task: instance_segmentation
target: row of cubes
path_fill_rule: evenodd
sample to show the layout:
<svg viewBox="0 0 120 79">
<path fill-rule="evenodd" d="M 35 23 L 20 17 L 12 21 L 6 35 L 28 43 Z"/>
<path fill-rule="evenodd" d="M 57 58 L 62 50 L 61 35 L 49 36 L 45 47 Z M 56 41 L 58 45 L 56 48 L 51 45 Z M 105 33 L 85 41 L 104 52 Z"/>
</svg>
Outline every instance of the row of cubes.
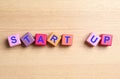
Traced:
<svg viewBox="0 0 120 79">
<path fill-rule="evenodd" d="M 48 41 L 51 45 L 56 46 L 57 46 L 61 39 L 61 45 L 67 46 L 71 46 L 73 42 L 73 35 L 71 34 L 62 34 L 62 36 L 59 35 L 53 32 L 47 37 L 47 34 L 36 34 L 34 39 L 34 37 L 33 37 L 31 33 L 28 32 L 25 34 L 20 38 L 19 34 L 15 34 L 8 36 L 8 38 L 9 46 L 12 47 L 16 46 L 21 44 L 21 40 L 23 42 L 26 47 L 30 45 L 35 42 L 35 45 L 40 46 L 45 46 L 47 43 Z M 86 42 L 92 46 L 97 46 L 99 44 L 103 46 L 110 46 L 112 45 L 112 41 L 113 37 L 111 34 L 101 34 L 100 36 L 95 34 L 96 33 L 90 33 L 90 34 L 86 40 Z"/>
<path fill-rule="evenodd" d="M 51 45 L 56 46 L 57 46 L 61 39 L 62 39 L 62 41 L 61 45 L 70 46 L 72 45 L 73 41 L 73 35 L 71 34 L 62 34 L 62 38 L 61 36 L 57 34 L 52 32 L 47 38 L 47 34 L 36 34 L 34 39 L 34 37 L 33 37 L 31 33 L 28 32 L 25 34 L 20 38 L 19 34 L 15 34 L 8 36 L 8 38 L 9 46 L 12 47 L 16 46 L 21 44 L 21 40 L 23 42 L 26 47 L 30 45 L 35 42 L 35 45 L 40 46 L 45 46 L 47 43 L 48 41 Z"/>
</svg>

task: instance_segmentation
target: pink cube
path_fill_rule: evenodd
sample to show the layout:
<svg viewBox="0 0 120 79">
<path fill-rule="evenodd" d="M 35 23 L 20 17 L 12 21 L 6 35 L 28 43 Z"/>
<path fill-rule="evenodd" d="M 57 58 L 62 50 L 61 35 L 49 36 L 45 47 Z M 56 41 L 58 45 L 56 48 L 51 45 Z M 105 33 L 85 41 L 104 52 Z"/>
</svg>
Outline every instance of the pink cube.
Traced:
<svg viewBox="0 0 120 79">
<path fill-rule="evenodd" d="M 47 41 L 47 34 L 36 34 L 35 37 L 36 38 L 35 41 L 35 45 L 41 46 L 45 46 Z"/>
<path fill-rule="evenodd" d="M 100 45 L 105 46 L 111 46 L 112 44 L 112 40 L 113 36 L 110 34 L 101 34 L 100 37 L 101 35 L 101 40 Z"/>
<path fill-rule="evenodd" d="M 9 36 L 8 37 L 9 46 L 12 47 L 22 44 L 21 43 L 19 34 L 14 34 Z"/>
<path fill-rule="evenodd" d="M 71 46 L 73 42 L 73 35 L 71 34 L 63 34 L 62 37 L 62 45 L 69 46 Z"/>
<path fill-rule="evenodd" d="M 95 34 L 96 33 L 90 33 L 90 34 L 86 41 L 88 43 L 92 46 L 97 46 L 101 39 L 101 37 L 100 36 Z"/>
</svg>

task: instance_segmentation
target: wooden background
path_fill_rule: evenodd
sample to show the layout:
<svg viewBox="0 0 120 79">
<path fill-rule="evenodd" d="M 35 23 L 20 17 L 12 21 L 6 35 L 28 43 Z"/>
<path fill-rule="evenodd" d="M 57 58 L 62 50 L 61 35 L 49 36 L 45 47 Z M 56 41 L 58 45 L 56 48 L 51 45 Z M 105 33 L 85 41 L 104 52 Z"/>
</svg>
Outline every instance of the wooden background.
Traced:
<svg viewBox="0 0 120 79">
<path fill-rule="evenodd" d="M 0 79 L 120 79 L 120 34 L 120 0 L 0 0 Z M 62 47 L 58 46 L 53 48 L 48 45 L 44 47 L 37 47 L 33 45 L 29 46 L 30 47 L 25 48 L 22 46 L 18 46 L 13 48 L 9 48 L 7 41 L 7 36 L 8 36 L 15 33 L 19 33 L 21 36 L 27 32 L 31 32 L 34 37 L 35 33 L 45 33 L 49 35 L 52 32 L 56 32 L 61 35 L 63 33 L 69 33 L 74 34 L 74 37 L 73 46 L 69 47 Z M 113 34 L 114 38 L 113 39 L 113 46 L 111 47 L 99 47 L 99 46 L 92 48 L 88 47 L 84 42 L 86 38 L 90 32 L 94 32 L 98 34 L 104 33 Z"/>
</svg>

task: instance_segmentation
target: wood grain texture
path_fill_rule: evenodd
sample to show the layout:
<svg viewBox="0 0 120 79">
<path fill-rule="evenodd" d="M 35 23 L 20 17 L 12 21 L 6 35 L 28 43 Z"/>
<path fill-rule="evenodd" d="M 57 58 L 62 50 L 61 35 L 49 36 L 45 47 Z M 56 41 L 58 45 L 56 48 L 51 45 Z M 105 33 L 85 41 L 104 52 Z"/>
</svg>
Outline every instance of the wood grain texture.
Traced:
<svg viewBox="0 0 120 79">
<path fill-rule="evenodd" d="M 120 0 L 0 0 L 0 79 L 120 79 L 120 43 Z M 8 36 L 15 33 L 19 33 L 22 37 L 26 32 L 31 32 L 34 37 L 35 33 L 44 33 L 49 34 L 52 32 L 57 32 L 58 34 L 69 33 L 74 35 L 74 39 L 73 44 L 71 47 L 66 47 L 66 48 L 58 46 L 53 48 L 48 45 L 44 47 L 37 47 L 33 45 L 29 46 L 30 47 L 25 48 L 21 46 L 18 46 L 14 48 L 9 48 L 6 40 Z M 111 47 L 102 47 L 96 46 L 98 47 L 92 48 L 88 47 L 84 42 L 86 38 L 90 32 L 94 32 L 98 34 L 105 33 L 110 34 L 108 33 L 113 34 L 113 46 Z"/>
</svg>

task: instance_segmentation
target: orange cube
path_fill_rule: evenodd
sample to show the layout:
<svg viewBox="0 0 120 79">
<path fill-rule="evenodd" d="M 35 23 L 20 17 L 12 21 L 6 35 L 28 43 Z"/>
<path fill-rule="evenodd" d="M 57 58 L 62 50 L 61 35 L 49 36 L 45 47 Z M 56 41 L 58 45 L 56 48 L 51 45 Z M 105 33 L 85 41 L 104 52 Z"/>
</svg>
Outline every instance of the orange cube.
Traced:
<svg viewBox="0 0 120 79">
<path fill-rule="evenodd" d="M 52 45 L 55 46 L 57 46 L 61 39 L 61 36 L 57 34 L 52 32 L 48 38 L 47 41 L 48 42 Z"/>
</svg>

